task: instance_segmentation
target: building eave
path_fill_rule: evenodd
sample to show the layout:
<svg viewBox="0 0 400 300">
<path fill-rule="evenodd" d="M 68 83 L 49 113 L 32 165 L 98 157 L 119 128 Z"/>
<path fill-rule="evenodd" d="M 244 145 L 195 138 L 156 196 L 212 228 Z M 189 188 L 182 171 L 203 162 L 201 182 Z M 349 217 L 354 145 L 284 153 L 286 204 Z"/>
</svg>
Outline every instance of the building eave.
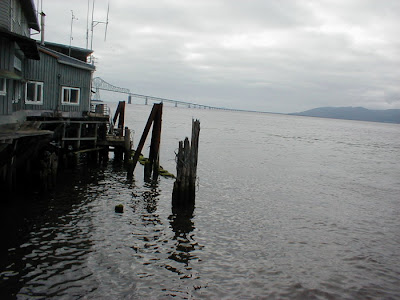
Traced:
<svg viewBox="0 0 400 300">
<path fill-rule="evenodd" d="M 27 19 L 29 28 L 31 28 L 37 31 L 40 31 L 39 21 L 38 20 L 35 7 L 33 0 L 20 0 L 21 5 Z"/>
<path fill-rule="evenodd" d="M 15 41 L 18 45 L 24 54 L 26 58 L 30 59 L 39 60 L 40 58 L 36 42 L 36 40 L 17 34 L 2 28 L 0 28 L 0 37 L 4 37 L 12 41 Z"/>
<path fill-rule="evenodd" d="M 77 65 L 76 63 L 60 60 L 58 60 L 59 63 L 71 66 L 82 69 L 91 71 L 95 71 L 95 67 L 91 65 L 87 64 L 86 66 L 84 65 Z"/>
<path fill-rule="evenodd" d="M 38 47 L 39 51 L 51 56 L 57 59 L 58 63 L 71 66 L 73 67 L 91 71 L 95 71 L 95 67 L 94 65 L 83 62 L 80 60 L 68 56 L 51 49 L 47 48 L 43 46 L 39 45 Z"/>
</svg>

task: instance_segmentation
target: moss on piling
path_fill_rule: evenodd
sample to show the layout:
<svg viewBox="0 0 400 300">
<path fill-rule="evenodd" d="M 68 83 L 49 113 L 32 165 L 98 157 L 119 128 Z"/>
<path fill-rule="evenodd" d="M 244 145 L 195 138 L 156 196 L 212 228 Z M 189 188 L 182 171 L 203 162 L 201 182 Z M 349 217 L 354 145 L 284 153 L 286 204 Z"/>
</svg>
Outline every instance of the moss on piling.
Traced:
<svg viewBox="0 0 400 300">
<path fill-rule="evenodd" d="M 159 168 L 159 175 L 168 178 L 175 178 L 175 175 L 171 173 L 164 169 L 163 168 L 161 165 Z M 141 153 L 138 159 L 138 162 L 143 166 L 150 162 L 150 160 L 142 155 Z M 128 164 L 132 164 L 133 162 L 133 160 L 131 158 L 128 162 Z M 132 158 L 134 157 L 135 151 L 133 150 L 131 154 Z"/>
<path fill-rule="evenodd" d="M 138 160 L 141 165 L 144 165 L 149 162 L 149 159 L 144 157 L 143 155 L 140 155 Z"/>
<path fill-rule="evenodd" d="M 159 169 L 159 175 L 164 177 L 171 178 L 175 178 L 175 176 L 171 173 L 161 167 Z"/>
</svg>

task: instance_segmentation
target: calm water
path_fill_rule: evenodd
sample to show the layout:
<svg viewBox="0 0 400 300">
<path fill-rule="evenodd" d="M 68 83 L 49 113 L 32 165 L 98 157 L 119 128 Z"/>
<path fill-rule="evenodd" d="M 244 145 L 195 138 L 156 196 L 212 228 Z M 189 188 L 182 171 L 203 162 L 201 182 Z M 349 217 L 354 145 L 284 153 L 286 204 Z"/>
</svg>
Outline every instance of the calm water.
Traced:
<svg viewBox="0 0 400 300">
<path fill-rule="evenodd" d="M 48 195 L 20 199 L 13 204 L 2 202 L 1 223 L 4 244 L 1 248 L 0 273 L 2 299 L 15 297 L 19 299 L 141 299 L 145 298 L 234 299 L 269 298 L 346 299 L 400 299 L 400 125 L 263 114 L 186 109 L 164 106 L 161 163 L 164 168 L 175 173 L 174 153 L 179 141 L 190 134 L 192 117 L 200 119 L 201 125 L 198 173 L 199 177 L 196 204 L 193 214 L 171 211 L 172 179 L 161 178 L 157 185 L 143 182 L 143 167 L 136 167 L 134 181 L 127 181 L 123 167 L 110 161 L 107 167 L 96 169 L 84 167 L 62 174 L 56 191 Z M 139 139 L 151 107 L 142 105 L 128 105 L 126 125 L 136 130 L 135 145 Z M 126 211 L 121 215 L 114 212 L 114 205 L 123 203 Z"/>
</svg>

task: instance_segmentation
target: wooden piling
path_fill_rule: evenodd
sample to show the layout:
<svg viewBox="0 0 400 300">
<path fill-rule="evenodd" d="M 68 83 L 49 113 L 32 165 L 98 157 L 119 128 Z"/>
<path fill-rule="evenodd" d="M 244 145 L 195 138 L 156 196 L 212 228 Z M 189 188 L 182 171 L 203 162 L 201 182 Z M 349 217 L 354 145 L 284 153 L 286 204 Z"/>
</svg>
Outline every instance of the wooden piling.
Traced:
<svg viewBox="0 0 400 300">
<path fill-rule="evenodd" d="M 149 159 L 152 165 L 153 179 L 157 179 L 159 170 L 159 150 L 161 131 L 162 113 L 162 109 L 163 103 L 154 104 L 145 127 L 137 148 L 134 155 L 132 164 L 127 173 L 127 178 L 132 178 L 134 170 L 141 154 L 144 145 L 152 124 L 153 124 L 152 142 L 151 142 Z M 148 172 L 145 174 L 148 175 Z"/>
<path fill-rule="evenodd" d="M 129 161 L 131 153 L 132 145 L 130 137 L 131 133 L 130 129 L 127 127 L 125 127 L 124 143 L 125 149 L 124 159 L 125 163 Z"/>
<path fill-rule="evenodd" d="M 199 120 L 192 120 L 192 131 L 191 144 L 189 143 L 189 139 L 187 138 L 183 141 L 179 141 L 179 150 L 176 158 L 177 166 L 177 174 L 173 189 L 172 200 L 173 206 L 183 206 L 194 205 L 195 199 L 195 187 L 197 176 L 198 148 L 199 144 L 200 122 Z"/>
<path fill-rule="evenodd" d="M 154 119 L 153 127 L 151 144 L 150 146 L 149 161 L 151 165 L 153 176 L 153 180 L 157 180 L 159 175 L 159 153 L 161 136 L 162 118 L 162 112 L 163 106 L 161 102 L 158 106 L 157 112 Z"/>
<path fill-rule="evenodd" d="M 16 191 L 16 183 L 17 173 L 16 175 L 17 169 L 17 155 L 16 155 L 18 140 L 15 140 L 12 144 L 11 155 L 6 165 L 6 179 L 7 191 L 11 193 Z"/>
<path fill-rule="evenodd" d="M 119 101 L 113 120 L 113 126 L 114 126 L 118 118 L 117 132 L 117 136 L 122 136 L 123 134 L 124 125 L 125 107 L 125 101 Z"/>
</svg>

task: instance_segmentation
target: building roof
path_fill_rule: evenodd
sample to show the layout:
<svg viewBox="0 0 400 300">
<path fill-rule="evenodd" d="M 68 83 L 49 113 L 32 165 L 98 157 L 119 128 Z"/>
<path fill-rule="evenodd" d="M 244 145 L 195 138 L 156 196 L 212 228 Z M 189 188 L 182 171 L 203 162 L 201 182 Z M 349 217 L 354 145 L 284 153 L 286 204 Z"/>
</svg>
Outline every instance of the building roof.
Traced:
<svg viewBox="0 0 400 300">
<path fill-rule="evenodd" d="M 59 63 L 72 66 L 77 68 L 84 69 L 91 71 L 95 71 L 95 66 L 82 61 L 73 57 L 68 56 L 64 54 L 51 49 L 44 46 L 38 45 L 38 49 L 42 52 L 52 56 L 57 59 Z"/>
<path fill-rule="evenodd" d="M 35 30 L 40 31 L 40 28 L 36 12 L 35 6 L 33 0 L 20 0 L 21 6 L 24 12 L 27 19 L 29 28 L 31 28 Z"/>
<path fill-rule="evenodd" d="M 84 62 L 88 61 L 87 60 L 87 57 L 93 53 L 93 51 L 92 50 L 78 47 L 72 46 L 51 42 L 47 42 L 45 41 L 44 45 L 45 47 L 56 51 L 65 55 L 67 55 L 75 58 Z"/>
<path fill-rule="evenodd" d="M 15 41 L 23 52 L 26 57 L 30 59 L 38 60 L 40 59 L 36 43 L 36 40 L 17 34 L 3 28 L 0 28 L 0 37 L 4 37 L 10 40 Z"/>
</svg>

